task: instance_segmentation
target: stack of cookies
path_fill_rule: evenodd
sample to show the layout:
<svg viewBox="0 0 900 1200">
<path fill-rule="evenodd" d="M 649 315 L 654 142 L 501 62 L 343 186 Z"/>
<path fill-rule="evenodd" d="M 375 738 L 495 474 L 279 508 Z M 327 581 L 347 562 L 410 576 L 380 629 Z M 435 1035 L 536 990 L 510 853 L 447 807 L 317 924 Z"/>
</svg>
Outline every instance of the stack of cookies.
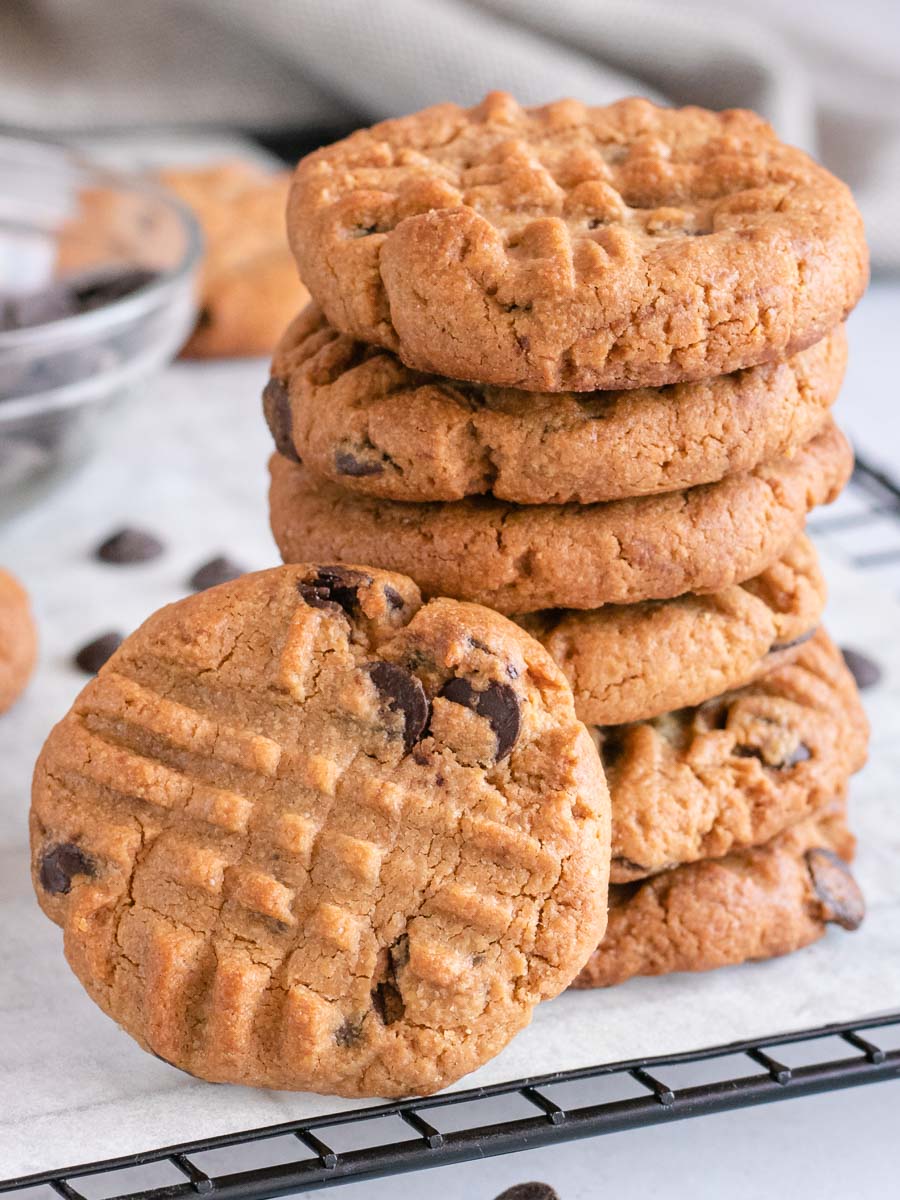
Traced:
<svg viewBox="0 0 900 1200">
<path fill-rule="evenodd" d="M 577 981 L 585 986 L 782 954 L 815 940 L 831 920 L 853 929 L 862 917 L 862 900 L 845 865 L 854 847 L 844 819 L 847 781 L 865 758 L 867 728 L 853 680 L 820 623 L 826 593 L 814 549 L 802 531 L 810 508 L 833 500 L 850 477 L 852 450 L 830 416 L 847 360 L 843 321 L 866 287 L 867 258 L 860 216 L 846 187 L 748 111 L 663 110 L 636 98 L 593 110 L 570 100 L 527 111 L 501 93 L 468 111 L 448 104 L 362 131 L 301 161 L 288 204 L 288 234 L 313 302 L 287 329 L 276 352 L 263 406 L 276 443 L 270 497 L 272 529 L 285 562 L 370 563 L 411 576 L 425 594 L 478 602 L 511 616 L 541 641 L 571 681 L 578 716 L 593 730 L 613 797 L 610 929 Z"/>
</svg>

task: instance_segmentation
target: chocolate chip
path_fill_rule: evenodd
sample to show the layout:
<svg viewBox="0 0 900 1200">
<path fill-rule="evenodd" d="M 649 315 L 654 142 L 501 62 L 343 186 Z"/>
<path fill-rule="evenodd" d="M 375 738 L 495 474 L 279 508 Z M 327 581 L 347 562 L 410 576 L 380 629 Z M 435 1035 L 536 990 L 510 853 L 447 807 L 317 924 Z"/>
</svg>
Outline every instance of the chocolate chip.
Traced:
<svg viewBox="0 0 900 1200">
<path fill-rule="evenodd" d="M 40 291 L 19 296 L 8 296 L 0 300 L 0 325 L 7 330 L 31 327 L 62 319 L 76 314 L 77 309 L 70 289 L 58 283 Z"/>
<path fill-rule="evenodd" d="M 770 648 L 770 653 L 775 653 L 786 650 L 795 648 L 809 641 L 816 633 L 818 629 L 814 628 L 798 637 L 783 643 L 773 643 Z"/>
<path fill-rule="evenodd" d="M 151 533 L 135 528 L 126 527 L 119 530 L 100 544 L 95 552 L 97 558 L 108 563 L 125 565 L 149 561 L 156 558 L 164 551 L 163 543 Z"/>
<path fill-rule="evenodd" d="M 376 475 L 383 473 L 384 469 L 383 463 L 375 461 L 366 462 L 345 451 L 336 451 L 334 456 L 335 466 L 337 473 L 349 477 L 362 477 Z"/>
<path fill-rule="evenodd" d="M 268 382 L 263 392 L 263 412 L 278 453 L 287 459 L 296 462 L 301 461 L 294 445 L 292 433 L 292 416 L 288 386 L 283 380 L 273 377 Z"/>
<path fill-rule="evenodd" d="M 429 708 L 424 689 L 418 678 L 399 665 L 387 662 L 376 662 L 368 665 L 369 674 L 380 696 L 392 711 L 400 713 L 404 716 L 404 752 L 408 753 L 421 736 L 428 722 Z"/>
<path fill-rule="evenodd" d="M 90 311 L 125 297 L 142 288 L 151 282 L 157 277 L 155 272 L 142 268 L 134 268 L 125 271 L 119 270 L 99 272 L 68 280 L 68 284 L 72 291 L 75 303 L 79 311 Z"/>
<path fill-rule="evenodd" d="M 335 1042 L 340 1046 L 346 1048 L 350 1047 L 359 1042 L 362 1036 L 363 1023 L 362 1019 L 355 1021 L 348 1020 L 344 1021 L 335 1034 Z"/>
<path fill-rule="evenodd" d="M 123 642 L 123 636 L 114 630 L 100 636 L 83 646 L 74 657 L 75 664 L 83 671 L 88 674 L 96 674 Z"/>
<path fill-rule="evenodd" d="M 190 576 L 189 585 L 194 591 L 198 592 L 235 580 L 245 573 L 245 568 L 237 564 L 225 556 L 217 556 L 203 564 Z"/>
<path fill-rule="evenodd" d="M 405 1008 L 401 993 L 392 982 L 386 980 L 376 985 L 371 994 L 372 1005 L 377 1015 L 384 1025 L 390 1025 L 403 1017 Z"/>
<path fill-rule="evenodd" d="M 488 721 L 497 739 L 496 761 L 500 761 L 510 753 L 519 735 L 521 717 L 518 699 L 514 689 L 505 684 L 491 681 L 483 691 L 477 691 L 466 679 L 455 677 L 446 683 L 439 694 L 442 698 L 466 707 Z"/>
<path fill-rule="evenodd" d="M 752 757 L 757 759 L 765 766 L 780 770 L 786 770 L 810 759 L 812 755 L 808 746 L 801 742 L 781 760 L 772 762 L 761 747 L 743 744 L 739 744 L 734 747 L 733 754 L 737 757 L 748 758 Z"/>
<path fill-rule="evenodd" d="M 867 655 L 850 647 L 841 647 L 842 653 L 847 667 L 853 676 L 858 686 L 862 691 L 879 683 L 883 673 L 879 664 Z"/>
<path fill-rule="evenodd" d="M 52 847 L 44 851 L 40 862 L 39 877 L 41 886 L 47 893 L 55 895 L 65 895 L 70 892 L 73 877 L 80 875 L 93 877 L 96 870 L 95 862 L 77 846 L 70 843 L 64 843 Z"/>
<path fill-rule="evenodd" d="M 389 585 L 385 585 L 384 590 L 384 595 L 389 607 L 394 610 L 398 610 L 403 608 L 405 603 L 403 597 L 394 588 Z"/>
<path fill-rule="evenodd" d="M 852 931 L 859 927 L 865 915 L 865 901 L 857 884 L 844 861 L 830 849 L 814 848 L 806 852 L 805 858 L 814 889 L 823 907 L 824 919 Z"/>
<path fill-rule="evenodd" d="M 515 1185 L 507 1189 L 496 1197 L 495 1200 L 559 1200 L 559 1196 L 555 1189 L 546 1183 L 531 1181 Z"/>
<path fill-rule="evenodd" d="M 372 583 L 372 576 L 338 565 L 319 567 L 313 579 L 298 582 L 297 587 L 299 593 L 309 606 L 326 609 L 340 609 L 349 615 L 355 610 L 358 604 L 358 591 L 361 586 Z"/>
<path fill-rule="evenodd" d="M 377 982 L 371 993 L 371 999 L 374 1010 L 383 1024 L 389 1025 L 402 1018 L 406 1009 L 402 995 L 397 985 L 396 972 L 406 966 L 409 960 L 409 936 L 404 933 L 389 948 L 380 950 L 376 974 Z"/>
</svg>

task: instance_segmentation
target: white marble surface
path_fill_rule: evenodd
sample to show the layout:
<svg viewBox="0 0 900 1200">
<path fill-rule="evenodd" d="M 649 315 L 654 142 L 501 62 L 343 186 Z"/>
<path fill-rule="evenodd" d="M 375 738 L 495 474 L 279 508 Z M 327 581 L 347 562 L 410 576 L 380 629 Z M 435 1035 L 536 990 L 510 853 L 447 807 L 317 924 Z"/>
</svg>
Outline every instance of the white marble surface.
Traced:
<svg viewBox="0 0 900 1200">
<path fill-rule="evenodd" d="M 251 568 L 276 561 L 265 523 L 264 462 L 269 443 L 257 410 L 262 363 L 177 366 L 135 400 L 110 432 L 101 455 L 43 506 L 0 529 L 0 560 L 19 571 L 35 597 L 42 633 L 41 669 L 25 700 L 0 725 L 0 813 L 0 914 L 7 932 L 0 946 L 0 1176 L 40 1168 L 43 1142 L 53 1165 L 96 1157 L 97 1148 L 137 1137 L 140 1148 L 183 1139 L 212 1128 L 269 1123 L 306 1110 L 307 1099 L 209 1088 L 189 1081 L 141 1054 L 87 1002 L 61 962 L 58 932 L 38 915 L 22 868 L 29 767 L 49 724 L 64 711 L 82 680 L 67 663 L 73 647 L 106 628 L 130 629 L 154 608 L 181 593 L 189 571 L 211 554 L 225 550 Z M 880 586 L 835 567 L 830 622 L 839 636 L 892 661 L 892 686 L 872 697 L 873 761 L 854 788 L 856 819 L 863 840 L 859 872 L 873 908 L 867 926 L 853 939 L 836 934 L 795 959 L 702 977 L 638 982 L 609 993 L 566 997 L 543 1008 L 532 1028 L 484 1072 L 484 1080 L 718 1041 L 900 1006 L 900 823 L 896 815 L 900 662 L 893 578 L 886 574 Z M 694 1196 L 756 1196 L 774 1177 L 771 1153 L 777 1155 L 779 1183 L 817 1177 L 817 1197 L 856 1195 L 886 1195 L 876 1166 L 900 1083 L 753 1112 L 636 1132 L 512 1158 L 442 1170 L 428 1185 L 419 1177 L 345 1187 L 341 1195 L 419 1196 L 424 1186 L 442 1186 L 447 1196 L 490 1196 L 511 1183 L 535 1177 L 552 1181 L 566 1200 L 612 1190 L 670 1190 L 675 1178 Z M 900 289 L 876 287 L 853 319 L 851 371 L 840 410 L 863 450 L 900 471 L 900 411 L 892 400 L 889 348 L 900 311 Z M 162 561 L 137 568 L 104 567 L 90 561 L 90 548 L 115 526 L 129 521 L 160 530 L 170 548 Z M 799 1147 L 816 1131 L 816 1162 Z"/>
</svg>

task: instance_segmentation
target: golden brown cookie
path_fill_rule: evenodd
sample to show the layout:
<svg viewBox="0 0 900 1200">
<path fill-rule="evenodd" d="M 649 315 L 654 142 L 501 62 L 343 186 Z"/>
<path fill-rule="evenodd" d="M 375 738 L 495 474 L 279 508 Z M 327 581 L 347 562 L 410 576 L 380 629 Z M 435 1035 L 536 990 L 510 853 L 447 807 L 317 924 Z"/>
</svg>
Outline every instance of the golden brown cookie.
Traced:
<svg viewBox="0 0 900 1200">
<path fill-rule="evenodd" d="M 518 627 L 486 609 L 443 599 L 425 605 L 411 580 L 367 568 L 306 565 L 249 575 L 164 608 L 125 641 L 51 734 L 36 766 L 31 817 L 34 885 L 42 907 L 64 929 L 67 960 L 94 1000 L 146 1048 L 203 1079 L 355 1096 L 430 1093 L 496 1054 L 530 1018 L 533 1005 L 568 985 L 604 932 L 609 855 L 609 803 L 598 756 L 574 709 L 566 680 L 544 650 Z"/>
<path fill-rule="evenodd" d="M 692 383 L 605 393 L 531 393 L 467 383 L 412 371 L 388 350 L 366 346 L 332 329 L 314 304 L 292 322 L 277 347 L 263 404 L 278 449 L 288 457 L 298 456 L 311 471 L 348 489 L 390 499 L 411 501 L 454 500 L 482 493 L 515 503 L 590 503 L 676 490 L 716 481 L 792 452 L 822 429 L 840 386 L 846 362 L 846 337 L 842 327 L 794 358 Z"/>
<path fill-rule="evenodd" d="M 830 923 L 855 931 L 865 916 L 865 900 L 846 863 L 853 857 L 854 840 L 847 827 L 843 803 L 834 811 L 800 823 L 765 845 L 676 868 L 640 883 L 611 887 L 608 934 L 589 959 L 573 986 L 577 988 L 605 987 L 621 983 L 634 976 L 705 970 L 788 954 L 821 938 Z"/>
<path fill-rule="evenodd" d="M 668 600 L 606 606 L 588 611 L 557 609 L 519 616 L 518 621 L 546 647 L 570 680 L 579 718 L 589 724 L 612 725 L 642 720 L 701 702 L 747 683 L 799 653 L 800 645 L 817 627 L 827 597 L 813 544 L 802 534 L 776 562 L 751 580 L 703 596 L 690 593 Z"/>
<path fill-rule="evenodd" d="M 722 856 L 734 850 L 766 842 L 792 824 L 819 811 L 845 790 L 848 779 L 866 760 L 868 726 L 855 683 L 839 652 L 822 629 L 798 649 L 794 660 L 772 670 L 753 683 L 696 707 L 683 709 L 646 721 L 595 730 L 613 802 L 612 879 L 619 883 L 641 878 L 680 864 Z"/>
<path fill-rule="evenodd" d="M 0 567 L 0 714 L 10 708 L 26 686 L 34 666 L 37 648 L 37 636 L 27 593 L 14 576 Z"/>
<path fill-rule="evenodd" d="M 182 353 L 189 356 L 222 357 L 270 354 L 286 324 L 308 297 L 286 242 L 284 214 L 289 184 L 288 172 L 271 173 L 244 162 L 234 161 L 198 168 L 173 168 L 160 172 L 160 180 L 193 210 L 201 225 L 206 243 L 202 272 L 200 306 L 197 327 Z"/>
<path fill-rule="evenodd" d="M 802 530 L 808 509 L 834 499 L 848 479 L 853 455 L 842 433 L 831 423 L 795 455 L 715 483 L 683 491 L 587 506 L 555 505 L 520 507 L 480 497 L 449 503 L 409 504 L 353 494 L 316 478 L 302 466 L 275 454 L 271 461 L 270 515 L 273 533 L 284 560 L 376 561 L 384 568 L 409 573 L 426 593 L 480 602 L 508 614 L 558 607 L 586 609 L 677 596 L 687 592 L 715 592 L 759 574 L 782 554 Z"/>
<path fill-rule="evenodd" d="M 395 351 L 409 366 L 446 376 L 544 392 L 654 386 L 712 376 L 782 358 L 818 341 L 845 318 L 864 290 L 869 269 L 862 222 L 848 188 L 805 154 L 778 141 L 770 126 L 753 112 L 659 108 L 637 97 L 593 109 L 571 99 L 524 110 L 508 94 L 492 93 L 473 109 L 444 104 L 358 132 L 303 159 L 297 168 L 288 208 L 288 234 L 306 284 L 336 329 Z"/>
</svg>

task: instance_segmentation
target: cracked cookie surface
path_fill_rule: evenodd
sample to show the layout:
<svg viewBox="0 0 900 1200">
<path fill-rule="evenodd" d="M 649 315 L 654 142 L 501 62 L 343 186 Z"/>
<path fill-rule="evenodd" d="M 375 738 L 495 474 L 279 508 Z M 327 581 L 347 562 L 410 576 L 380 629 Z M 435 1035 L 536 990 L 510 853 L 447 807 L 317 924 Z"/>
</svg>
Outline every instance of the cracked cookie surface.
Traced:
<svg viewBox="0 0 900 1200">
<path fill-rule="evenodd" d="M 626 388 L 700 379 L 781 358 L 816 342 L 846 317 L 867 283 L 868 262 L 861 217 L 846 186 L 802 152 L 781 143 L 765 120 L 744 110 L 663 109 L 637 97 L 593 109 L 571 99 L 524 110 L 508 94 L 492 93 L 471 110 L 447 103 L 366 129 L 306 157 L 297 168 L 288 205 L 288 234 L 305 282 L 334 327 L 394 351 L 410 366 L 453 378 L 542 391 Z"/>
<path fill-rule="evenodd" d="M 271 459 L 270 517 L 274 537 L 285 562 L 318 559 L 377 562 L 381 567 L 411 575 L 425 593 L 479 602 L 506 613 L 525 613 L 548 608 L 594 609 L 602 605 L 671 598 L 690 591 L 714 592 L 759 574 L 783 553 L 802 530 L 808 509 L 832 501 L 848 480 L 853 455 L 844 436 L 832 423 L 789 459 L 781 459 L 716 483 L 682 491 L 587 506 L 567 505 L 517 506 L 482 497 L 447 503 L 410 504 L 354 494 L 313 476 L 305 467 L 276 454 Z"/>
<path fill-rule="evenodd" d="M 391 351 L 366 345 L 332 329 L 314 304 L 294 319 L 277 346 L 263 403 L 277 447 L 288 457 L 299 457 L 311 471 L 352 491 L 403 501 L 456 500 L 481 493 L 516 503 L 589 503 L 664 492 L 716 481 L 792 452 L 822 429 L 840 386 L 846 362 L 846 337 L 842 327 L 791 359 L 692 383 L 608 393 L 533 393 L 461 382 L 410 370 Z"/>
<path fill-rule="evenodd" d="M 841 802 L 834 810 L 798 824 L 765 845 L 673 869 L 641 883 L 611 887 L 609 921 L 606 935 L 572 986 L 582 988 L 613 986 L 637 975 L 659 975 L 684 971 L 700 971 L 784 955 L 805 947 L 824 935 L 830 923 L 854 931 L 864 919 L 866 903 L 847 865 L 854 853 L 854 839 L 847 829 L 845 806 Z"/>
<path fill-rule="evenodd" d="M 737 849 L 764 843 L 791 825 L 820 811 L 846 789 L 847 781 L 866 761 L 868 725 L 855 683 L 837 648 L 822 629 L 798 649 L 793 660 L 772 670 L 753 683 L 694 707 L 668 713 L 652 720 L 593 730 L 604 764 L 613 810 L 611 878 L 618 884 L 634 880 L 686 863 L 721 857 Z"/>
<path fill-rule="evenodd" d="M 162 183 L 192 209 L 201 226 L 205 238 L 197 325 L 182 352 L 185 356 L 220 357 L 264 355 L 270 353 L 295 310 L 308 299 L 286 240 L 284 218 L 290 175 L 285 172 L 272 173 L 245 162 L 229 161 L 206 167 L 165 169 L 158 174 Z"/>
<path fill-rule="evenodd" d="M 433 1092 L 493 1056 L 529 1021 L 533 1005 L 568 985 L 605 929 L 610 806 L 597 753 L 574 711 L 567 682 L 544 650 L 519 628 L 488 610 L 444 599 L 425 604 L 410 580 L 366 567 L 281 567 L 205 591 L 158 612 L 121 646 L 51 734 L 36 766 L 31 817 L 34 887 L 45 913 L 63 927 L 67 959 L 93 999 L 147 1049 L 203 1079 L 358 1096 Z"/>
<path fill-rule="evenodd" d="M 686 594 L 669 600 L 605 606 L 587 611 L 559 609 L 523 615 L 515 619 L 545 646 L 570 680 L 579 717 L 588 724 L 612 725 L 641 720 L 700 703 L 739 686 L 796 656 L 804 639 L 814 632 L 825 604 L 825 584 L 812 543 L 802 534 L 776 562 L 753 579 L 706 595 Z"/>
<path fill-rule="evenodd" d="M 9 709 L 25 688 L 34 667 L 37 649 L 37 636 L 27 593 L 17 579 L 9 572 L 0 567 L 0 714 Z"/>
</svg>

